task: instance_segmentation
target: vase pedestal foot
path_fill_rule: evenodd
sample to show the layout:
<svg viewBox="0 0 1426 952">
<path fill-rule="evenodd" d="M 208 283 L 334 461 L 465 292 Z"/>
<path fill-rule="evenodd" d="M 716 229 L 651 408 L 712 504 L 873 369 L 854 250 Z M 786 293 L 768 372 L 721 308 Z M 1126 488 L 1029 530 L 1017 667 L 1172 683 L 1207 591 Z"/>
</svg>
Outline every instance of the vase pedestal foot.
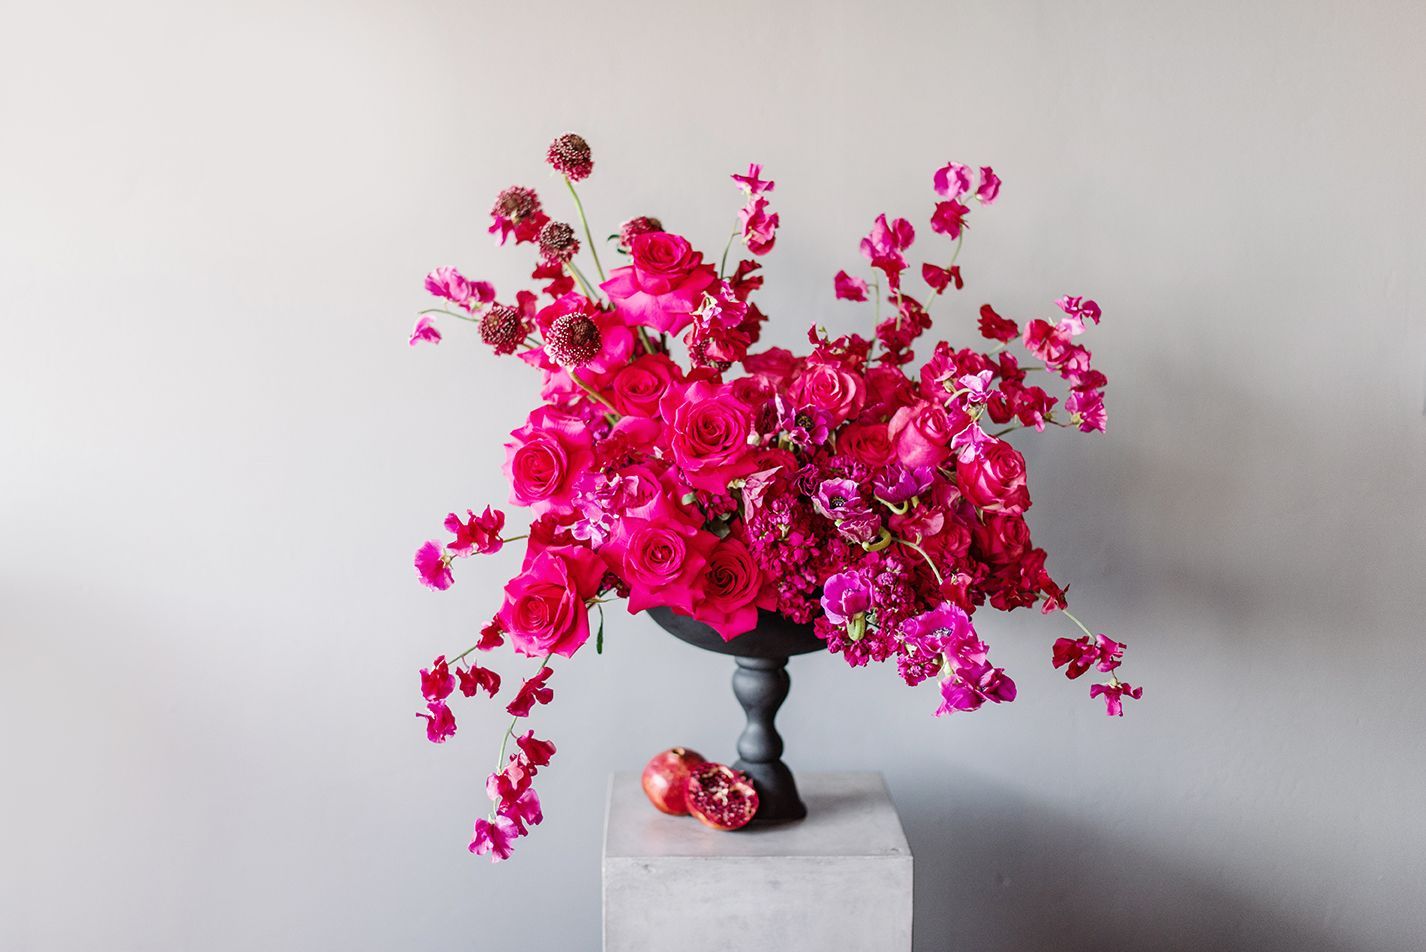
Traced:
<svg viewBox="0 0 1426 952">
<path fill-rule="evenodd" d="M 800 798 L 792 772 L 781 759 L 784 748 L 783 742 L 775 727 L 775 715 L 790 690 L 790 679 L 786 669 L 788 657 L 758 658 L 735 657 L 737 666 L 732 679 L 734 692 L 747 717 L 747 723 L 737 743 L 739 758 L 733 766 L 748 775 L 759 795 L 759 807 L 752 824 L 758 826 L 799 820 L 807 817 L 807 808 Z"/>
</svg>

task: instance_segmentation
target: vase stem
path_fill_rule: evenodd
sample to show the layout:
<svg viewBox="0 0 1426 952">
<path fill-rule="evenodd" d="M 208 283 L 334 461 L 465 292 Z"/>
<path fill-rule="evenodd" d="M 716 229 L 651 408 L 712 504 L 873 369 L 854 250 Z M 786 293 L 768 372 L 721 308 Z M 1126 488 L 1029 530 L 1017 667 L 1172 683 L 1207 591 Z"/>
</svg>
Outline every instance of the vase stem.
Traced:
<svg viewBox="0 0 1426 952">
<path fill-rule="evenodd" d="M 734 692 L 747 717 L 746 725 L 737 743 L 738 760 L 734 766 L 748 774 L 759 794 L 759 807 L 755 823 L 780 822 L 805 818 L 807 811 L 799 796 L 792 773 L 781 759 L 785 744 L 775 728 L 775 715 L 790 691 L 790 678 L 786 670 L 787 657 L 758 658 L 735 656 L 737 666 L 732 679 Z"/>
</svg>

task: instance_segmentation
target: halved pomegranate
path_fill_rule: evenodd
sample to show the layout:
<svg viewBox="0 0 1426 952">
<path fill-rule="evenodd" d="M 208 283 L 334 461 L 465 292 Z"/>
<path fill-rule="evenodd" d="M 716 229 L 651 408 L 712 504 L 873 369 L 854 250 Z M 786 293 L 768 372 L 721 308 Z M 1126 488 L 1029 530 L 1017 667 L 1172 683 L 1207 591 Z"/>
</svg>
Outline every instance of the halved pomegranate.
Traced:
<svg viewBox="0 0 1426 952">
<path fill-rule="evenodd" d="M 704 763 L 704 758 L 696 752 L 679 746 L 656 754 L 645 767 L 642 776 L 642 786 L 651 803 L 663 813 L 682 816 L 689 813 L 686 801 L 687 785 L 692 769 Z"/>
<path fill-rule="evenodd" d="M 752 784 L 744 774 L 727 766 L 714 763 L 704 763 L 694 768 L 688 780 L 686 801 L 690 813 L 700 821 L 711 828 L 726 831 L 736 830 L 748 824 L 755 816 L 759 803 L 758 795 Z"/>
</svg>

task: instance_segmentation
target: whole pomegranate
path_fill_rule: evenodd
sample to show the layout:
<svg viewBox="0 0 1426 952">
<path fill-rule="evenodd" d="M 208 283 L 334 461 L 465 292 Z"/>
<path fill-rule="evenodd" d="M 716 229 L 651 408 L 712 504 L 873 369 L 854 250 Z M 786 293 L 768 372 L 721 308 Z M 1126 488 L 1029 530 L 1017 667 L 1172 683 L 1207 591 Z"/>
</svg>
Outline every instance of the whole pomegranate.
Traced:
<svg viewBox="0 0 1426 952">
<path fill-rule="evenodd" d="M 642 772 L 642 786 L 651 803 L 659 810 L 666 814 L 683 816 L 689 813 L 686 798 L 688 782 L 692 769 L 704 763 L 704 758 L 696 752 L 682 747 L 675 747 L 655 755 L 648 763 Z"/>
<path fill-rule="evenodd" d="M 758 793 L 744 774 L 727 766 L 714 763 L 703 763 L 694 768 L 688 780 L 686 800 L 689 812 L 700 821 L 711 828 L 725 831 L 736 830 L 748 824 L 755 816 L 759 803 Z"/>
</svg>

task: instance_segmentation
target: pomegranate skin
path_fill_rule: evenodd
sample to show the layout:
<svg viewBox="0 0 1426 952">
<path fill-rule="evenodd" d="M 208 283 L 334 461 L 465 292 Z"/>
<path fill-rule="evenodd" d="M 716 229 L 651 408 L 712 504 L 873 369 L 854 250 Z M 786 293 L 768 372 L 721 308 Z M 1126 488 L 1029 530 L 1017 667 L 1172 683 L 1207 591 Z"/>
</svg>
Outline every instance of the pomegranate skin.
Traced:
<svg viewBox="0 0 1426 952">
<path fill-rule="evenodd" d="M 689 813 L 707 826 L 720 831 L 732 831 L 747 825 L 755 817 L 759 803 L 758 794 L 746 775 L 725 765 L 713 763 L 704 763 L 694 768 L 688 780 L 686 800 Z"/>
<path fill-rule="evenodd" d="M 693 769 L 706 762 L 697 752 L 681 747 L 675 747 L 655 755 L 647 764 L 642 773 L 642 786 L 649 800 L 657 809 L 666 814 L 680 816 L 688 815 L 689 811 L 686 800 L 689 778 Z"/>
</svg>

